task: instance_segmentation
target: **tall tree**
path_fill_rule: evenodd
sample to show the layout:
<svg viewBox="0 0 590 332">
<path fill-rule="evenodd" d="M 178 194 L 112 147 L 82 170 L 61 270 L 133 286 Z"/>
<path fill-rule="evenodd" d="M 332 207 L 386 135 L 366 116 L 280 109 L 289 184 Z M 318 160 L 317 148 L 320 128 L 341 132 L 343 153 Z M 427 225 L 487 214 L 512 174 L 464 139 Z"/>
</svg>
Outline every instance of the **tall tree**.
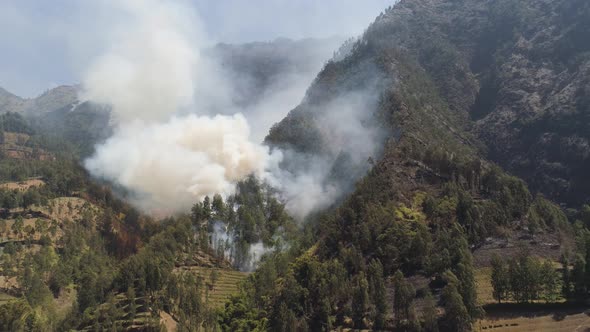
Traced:
<svg viewBox="0 0 590 332">
<path fill-rule="evenodd" d="M 575 260 L 571 275 L 575 297 L 578 299 L 583 299 L 586 295 L 586 282 L 585 277 L 586 263 L 585 259 L 582 255 L 578 254 Z"/>
<path fill-rule="evenodd" d="M 491 281 L 493 288 L 493 297 L 500 303 L 508 298 L 509 294 L 510 286 L 510 279 L 507 268 L 505 264 L 499 256 L 496 253 L 491 260 L 491 266 L 492 270 L 491 275 Z"/>
<path fill-rule="evenodd" d="M 370 280 L 370 293 L 375 310 L 373 321 L 374 322 L 373 329 L 380 330 L 385 327 L 387 310 L 387 306 L 386 291 L 383 272 L 383 267 L 381 263 L 378 259 L 372 259 L 368 267 L 368 272 Z"/>
<path fill-rule="evenodd" d="M 543 288 L 543 294 L 544 299 L 548 302 L 554 302 L 557 300 L 559 293 L 559 276 L 557 272 L 550 261 L 545 261 L 541 267 L 541 277 Z"/>
<path fill-rule="evenodd" d="M 364 272 L 360 272 L 357 276 L 353 292 L 352 305 L 353 311 L 352 316 L 355 328 L 361 329 L 365 327 L 364 320 L 369 308 L 369 304 L 368 283 Z"/>
<path fill-rule="evenodd" d="M 438 312 L 436 302 L 430 291 L 429 290 L 424 298 L 423 316 L 422 317 L 424 331 L 429 332 L 439 332 L 438 323 Z"/>
<path fill-rule="evenodd" d="M 560 261 L 562 265 L 562 294 L 566 299 L 570 299 L 571 297 L 571 283 L 570 262 L 567 254 L 563 254 L 560 259 Z"/>
<path fill-rule="evenodd" d="M 464 332 L 471 331 L 471 327 L 472 321 L 468 311 L 463 301 L 462 297 L 457 288 L 459 281 L 455 275 L 450 271 L 446 271 L 444 277 L 447 282 L 447 284 L 443 290 L 442 295 L 442 299 L 445 310 L 445 314 L 443 318 L 443 323 L 449 331 Z"/>
<path fill-rule="evenodd" d="M 405 278 L 402 272 L 398 270 L 394 275 L 393 280 L 394 294 L 393 305 L 396 324 L 397 326 L 401 326 L 403 322 L 408 320 L 410 317 L 410 311 L 413 299 L 415 295 L 415 291 L 413 287 Z"/>
</svg>

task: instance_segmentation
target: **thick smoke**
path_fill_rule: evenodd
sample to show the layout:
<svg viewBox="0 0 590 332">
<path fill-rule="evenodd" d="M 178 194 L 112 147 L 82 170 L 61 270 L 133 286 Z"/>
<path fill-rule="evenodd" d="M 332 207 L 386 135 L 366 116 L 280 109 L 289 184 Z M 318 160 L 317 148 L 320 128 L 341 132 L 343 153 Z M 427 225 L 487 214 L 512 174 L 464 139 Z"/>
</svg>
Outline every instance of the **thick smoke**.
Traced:
<svg viewBox="0 0 590 332">
<path fill-rule="evenodd" d="M 185 209 L 199 199 L 214 193 L 231 194 L 235 183 L 253 173 L 263 175 L 265 167 L 271 161 L 268 148 L 249 141 L 249 127 L 243 115 L 206 117 L 191 114 L 183 117 L 175 117 L 164 123 L 144 124 L 140 122 L 134 122 L 120 127 L 116 134 L 96 149 L 96 155 L 87 161 L 86 166 L 92 173 L 115 181 L 139 194 L 133 199 L 144 208 L 164 208 L 174 211 Z"/>
<path fill-rule="evenodd" d="M 83 98 L 111 105 L 117 125 L 114 136 L 96 148 L 96 154 L 86 161 L 86 167 L 94 174 L 122 185 L 132 191 L 136 203 L 144 208 L 177 211 L 185 209 L 197 200 L 215 193 L 227 194 L 232 192 L 234 183 L 253 173 L 261 176 L 267 166 L 272 160 L 267 148 L 251 141 L 248 123 L 241 114 L 211 117 L 188 114 L 207 101 L 223 99 L 227 87 L 221 78 L 217 80 L 211 65 L 201 57 L 199 49 L 205 45 L 194 22 L 198 19 L 188 9 L 175 3 L 153 0 L 143 1 L 127 0 L 107 3 L 126 17 L 125 23 L 116 29 L 112 42 L 113 47 L 95 61 L 85 77 Z M 194 101 L 195 91 L 203 99 Z"/>
<path fill-rule="evenodd" d="M 324 61 L 313 56 L 305 70 L 293 70 L 272 79 L 267 88 L 255 101 L 247 100 L 251 77 L 239 70 L 226 68 L 215 56 L 215 52 L 202 52 L 211 48 L 198 23 L 200 18 L 188 7 L 177 1 L 143 0 L 101 1 L 116 19 L 116 24 L 105 32 L 109 47 L 92 63 L 85 76 L 81 98 L 112 106 L 115 127 L 114 135 L 96 148 L 96 153 L 84 163 L 92 174 L 123 186 L 131 193 L 131 200 L 144 210 L 166 212 L 187 211 L 194 202 L 214 193 L 229 195 L 234 191 L 235 183 L 253 173 L 278 188 L 290 212 L 299 219 L 316 210 L 327 206 L 352 185 L 352 181 L 368 169 L 367 158 L 376 155 L 380 132 L 367 120 L 377 99 L 367 91 L 351 91 L 340 94 L 324 105 L 314 120 L 322 135 L 322 143 L 327 149 L 324 155 L 305 155 L 287 148 L 270 150 L 260 143 L 271 125 L 279 120 L 303 98 L 305 90 Z M 341 172 L 349 172 L 347 181 L 335 180 Z M 328 56 L 333 52 L 332 43 L 330 51 L 317 53 Z"/>
<path fill-rule="evenodd" d="M 134 120 L 153 121 L 166 120 L 180 109 L 191 105 L 197 81 L 195 77 L 206 74 L 198 71 L 206 67 L 201 64 L 197 45 L 204 43 L 204 39 L 200 36 L 196 17 L 177 3 L 154 0 L 124 0 L 122 1 L 103 1 L 120 20 L 111 30 L 105 32 L 109 38 L 109 49 L 95 60 L 88 70 L 84 80 L 85 91 L 81 98 L 112 105 L 114 114 L 123 124 Z"/>
</svg>

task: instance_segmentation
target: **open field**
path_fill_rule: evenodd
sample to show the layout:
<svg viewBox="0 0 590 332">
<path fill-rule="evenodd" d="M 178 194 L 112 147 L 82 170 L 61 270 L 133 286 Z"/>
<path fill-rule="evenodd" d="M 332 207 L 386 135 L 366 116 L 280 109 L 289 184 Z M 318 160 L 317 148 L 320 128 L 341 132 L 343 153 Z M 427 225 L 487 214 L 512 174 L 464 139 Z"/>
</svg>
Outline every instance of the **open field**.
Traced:
<svg viewBox="0 0 590 332">
<path fill-rule="evenodd" d="M 590 331 L 590 316 L 585 312 L 586 308 L 565 303 L 548 304 L 542 303 L 526 304 L 520 305 L 515 303 L 499 304 L 494 300 L 492 295 L 493 289 L 491 283 L 491 268 L 488 267 L 476 269 L 475 274 L 479 303 L 483 305 L 486 311 L 486 318 L 475 323 L 474 328 L 475 331 L 493 331 L 510 332 L 533 331 L 537 332 L 568 331 Z"/>
<path fill-rule="evenodd" d="M 583 313 L 573 315 L 569 315 L 561 320 L 557 320 L 551 315 L 527 318 L 529 317 L 522 317 L 507 319 L 490 320 L 486 319 L 477 322 L 475 326 L 475 331 L 492 331 L 513 332 L 532 331 L 539 332 L 580 331 L 578 332 L 590 331 L 590 316 Z"/>
<path fill-rule="evenodd" d="M 475 279 L 477 287 L 477 294 L 479 302 L 482 305 L 494 303 L 496 302 L 493 297 L 493 288 L 491 282 L 491 268 L 487 267 L 485 268 L 481 268 L 475 269 Z"/>
<path fill-rule="evenodd" d="M 569 304 L 565 303 L 560 303 L 556 304 L 536 304 L 520 305 L 516 304 L 494 305 L 486 306 L 486 318 L 475 323 L 475 331 L 500 331 L 505 332 L 528 331 L 542 332 L 557 331 L 576 331 L 581 332 L 586 331 L 590 331 L 590 313 L 589 308 L 582 305 Z"/>
</svg>

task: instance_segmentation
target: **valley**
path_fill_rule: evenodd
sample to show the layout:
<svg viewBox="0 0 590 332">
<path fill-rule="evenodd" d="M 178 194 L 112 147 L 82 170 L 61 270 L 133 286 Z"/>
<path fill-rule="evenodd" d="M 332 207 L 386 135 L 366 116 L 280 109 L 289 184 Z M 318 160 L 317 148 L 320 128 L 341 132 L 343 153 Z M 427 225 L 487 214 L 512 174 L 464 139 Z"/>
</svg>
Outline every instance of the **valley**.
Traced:
<svg viewBox="0 0 590 332">
<path fill-rule="evenodd" d="M 103 27 L 106 45 L 91 60 L 77 85 L 53 87 L 35 98 L 22 98 L 0 88 L 0 331 L 428 331 L 590 331 L 590 161 L 590 47 L 585 37 L 590 28 L 590 2 L 583 0 L 399 0 L 383 10 L 356 38 L 311 38 L 210 45 L 200 21 L 188 4 L 152 0 L 102 4 L 124 34 L 113 33 L 111 25 Z"/>
</svg>

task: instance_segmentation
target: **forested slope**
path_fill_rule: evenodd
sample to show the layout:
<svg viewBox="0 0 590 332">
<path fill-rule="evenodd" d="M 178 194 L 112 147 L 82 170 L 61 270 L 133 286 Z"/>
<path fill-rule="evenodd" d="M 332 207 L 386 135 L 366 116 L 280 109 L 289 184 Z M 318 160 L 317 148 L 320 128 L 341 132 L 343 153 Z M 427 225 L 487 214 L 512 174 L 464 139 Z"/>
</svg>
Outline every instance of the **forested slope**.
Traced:
<svg viewBox="0 0 590 332">
<path fill-rule="evenodd" d="M 353 192 L 338 206 L 309 220 L 307 243 L 286 255 L 269 259 L 251 281 L 250 289 L 227 308 L 246 303 L 254 308 L 250 315 L 227 317 L 224 323 L 229 331 L 245 323 L 271 330 L 321 330 L 344 326 L 359 328 L 417 330 L 470 330 L 483 312 L 477 299 L 472 255 L 481 256 L 494 242 L 515 243 L 530 249 L 496 249 L 510 257 L 522 256 L 522 268 L 536 264 L 527 251 L 555 261 L 562 253 L 564 298 L 573 299 L 572 286 L 580 298 L 587 298 L 587 283 L 579 280 L 577 287 L 568 276 L 572 257 L 582 260 L 574 269 L 578 275 L 588 257 L 586 225 L 574 221 L 585 219 L 587 188 L 574 170 L 588 162 L 583 151 L 570 145 L 587 146 L 587 138 L 575 128 L 587 125 L 583 73 L 586 55 L 582 41 L 576 37 L 589 18 L 585 1 L 446 1 L 401 1 L 381 14 L 347 53 L 328 63 L 311 86 L 303 102 L 269 132 L 267 143 L 318 158 L 328 156 L 336 166 L 341 155 L 356 153 L 348 144 L 334 146 L 323 117 L 333 99 L 363 92 L 369 86 L 374 99 L 363 107 L 363 128 L 384 132 L 382 149 L 373 150 L 365 166 L 370 172 L 358 181 Z M 515 302 L 539 301 L 542 292 L 515 297 Z M 534 241 L 550 234 L 559 234 L 557 244 Z M 552 199 L 570 204 L 568 215 Z M 532 279 L 540 269 L 535 268 L 524 274 Z M 432 314 L 437 306 L 444 308 L 438 318 Z M 555 268 L 545 266 L 545 273 L 556 274 Z M 490 84 L 501 87 L 490 96 Z M 558 288 L 542 282 L 534 287 Z M 280 262 L 285 259 L 294 261 L 289 267 Z M 393 295 L 383 295 L 390 284 Z M 571 116 L 580 121 L 571 128 Z M 485 266 L 491 261 L 483 257 L 479 261 Z M 552 148 L 560 151 L 560 155 L 551 155 Z M 526 180 L 509 174 L 501 166 Z M 545 122 L 553 127 L 538 127 Z M 526 52 L 518 47 L 528 45 Z"/>
</svg>

